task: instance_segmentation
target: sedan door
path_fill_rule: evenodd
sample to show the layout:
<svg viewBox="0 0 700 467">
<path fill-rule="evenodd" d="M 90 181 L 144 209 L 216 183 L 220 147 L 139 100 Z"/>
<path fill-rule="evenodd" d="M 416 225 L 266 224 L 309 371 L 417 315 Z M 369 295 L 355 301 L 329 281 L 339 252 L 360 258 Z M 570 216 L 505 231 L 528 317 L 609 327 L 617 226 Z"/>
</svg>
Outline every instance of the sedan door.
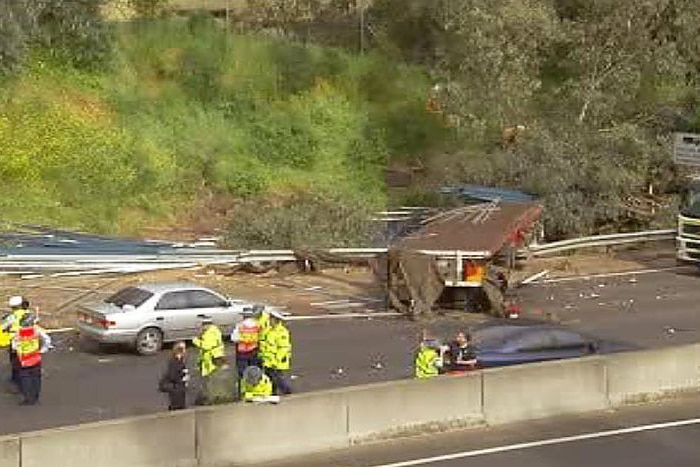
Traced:
<svg viewBox="0 0 700 467">
<path fill-rule="evenodd" d="M 156 305 L 154 310 L 156 323 L 158 323 L 164 333 L 164 339 L 169 341 L 190 338 L 197 334 L 199 326 L 195 311 L 191 307 L 190 291 L 185 290 L 183 291 L 175 291 L 164 293 Z"/>
<path fill-rule="evenodd" d="M 235 325 L 239 319 L 239 315 L 229 301 L 222 297 L 208 290 L 199 289 L 197 290 L 190 290 L 187 292 L 189 306 L 192 314 L 196 321 L 201 321 L 201 316 L 206 316 L 212 318 L 214 322 L 221 330 L 224 335 L 230 335 L 233 331 Z M 196 335 L 196 329 L 192 336 Z"/>
</svg>

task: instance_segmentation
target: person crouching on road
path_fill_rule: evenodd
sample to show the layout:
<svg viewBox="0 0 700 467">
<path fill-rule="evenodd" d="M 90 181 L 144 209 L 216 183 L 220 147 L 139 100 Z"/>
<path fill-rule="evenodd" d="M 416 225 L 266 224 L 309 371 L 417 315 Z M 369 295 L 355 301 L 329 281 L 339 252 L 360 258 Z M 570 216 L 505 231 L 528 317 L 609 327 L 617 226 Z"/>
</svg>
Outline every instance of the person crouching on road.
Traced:
<svg viewBox="0 0 700 467">
<path fill-rule="evenodd" d="M 415 359 L 415 377 L 419 379 L 425 379 L 438 376 L 443 366 L 443 354 L 445 350 L 435 338 L 426 332 L 425 332 Z"/>
<path fill-rule="evenodd" d="M 273 384 L 269 377 L 257 366 L 248 366 L 245 370 L 241 382 L 240 394 L 242 400 L 246 402 L 251 402 L 272 396 L 273 392 Z"/>
<path fill-rule="evenodd" d="M 168 410 L 178 410 L 186 408 L 187 388 L 190 377 L 188 369 L 186 365 L 186 346 L 185 342 L 178 342 L 173 346 L 172 357 L 168 363 L 166 370 L 159 383 L 159 388 L 161 392 L 167 393 L 169 401 Z"/>
<path fill-rule="evenodd" d="M 20 366 L 19 370 L 20 390 L 23 396 L 23 399 L 20 405 L 35 405 L 39 400 L 41 390 L 42 368 L 42 354 L 48 351 L 51 347 L 51 340 L 47 333 L 36 324 L 36 315 L 33 313 L 27 313 L 23 317 L 20 323 L 20 328 L 18 332 L 13 338 L 12 343 L 12 347 L 16 352 L 18 361 Z"/>
<path fill-rule="evenodd" d="M 476 369 L 477 365 L 477 360 L 470 335 L 463 332 L 458 332 L 454 341 L 450 343 L 448 355 L 449 355 L 449 360 L 448 371 L 452 373 L 460 373 Z"/>
<path fill-rule="evenodd" d="M 201 381 L 201 386 L 197 400 L 197 404 L 205 404 L 210 402 L 211 396 L 211 389 L 210 385 L 212 377 L 217 370 L 225 364 L 225 350 L 221 331 L 213 322 L 211 318 L 207 317 L 202 319 L 202 325 L 200 333 L 192 342 L 199 350 L 198 368 Z"/>
<path fill-rule="evenodd" d="M 263 350 L 262 359 L 265 373 L 268 375 L 273 384 L 274 390 L 277 395 L 285 395 L 293 393 L 291 387 L 286 378 L 291 366 L 291 358 L 292 346 L 289 331 L 285 325 L 283 315 L 277 311 L 270 311 L 270 327 L 265 334 L 265 343 Z"/>
<path fill-rule="evenodd" d="M 29 302 L 21 296 L 11 296 L 8 303 L 11 310 L 7 318 L 3 320 L 1 330 L 4 335 L 7 335 L 6 338 L 11 343 L 21 326 L 20 322 L 25 315 L 29 312 Z M 19 371 L 20 367 L 15 350 L 8 343 L 8 355 L 11 368 L 11 381 L 19 390 L 20 384 Z"/>
</svg>

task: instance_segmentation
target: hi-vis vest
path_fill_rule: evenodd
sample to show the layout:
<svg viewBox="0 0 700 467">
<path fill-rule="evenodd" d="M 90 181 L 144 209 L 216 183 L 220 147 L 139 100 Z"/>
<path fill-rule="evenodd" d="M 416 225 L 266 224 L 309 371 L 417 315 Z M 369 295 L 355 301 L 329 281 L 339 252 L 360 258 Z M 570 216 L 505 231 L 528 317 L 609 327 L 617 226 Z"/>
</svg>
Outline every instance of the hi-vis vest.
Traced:
<svg viewBox="0 0 700 467">
<path fill-rule="evenodd" d="M 12 312 L 12 323 L 10 329 L 10 333 L 13 335 L 19 331 L 21 327 L 20 323 L 25 315 L 29 313 L 29 311 L 24 309 L 18 309 Z"/>
<path fill-rule="evenodd" d="M 41 363 L 41 342 L 40 335 L 35 326 L 31 327 L 24 327 L 19 330 L 19 341 L 17 345 L 17 354 L 21 367 L 32 367 Z"/>
<path fill-rule="evenodd" d="M 260 327 L 256 319 L 247 318 L 241 322 L 238 329 L 239 339 L 237 345 L 237 351 L 240 353 L 248 353 L 254 351 L 258 348 L 261 327 Z"/>
</svg>

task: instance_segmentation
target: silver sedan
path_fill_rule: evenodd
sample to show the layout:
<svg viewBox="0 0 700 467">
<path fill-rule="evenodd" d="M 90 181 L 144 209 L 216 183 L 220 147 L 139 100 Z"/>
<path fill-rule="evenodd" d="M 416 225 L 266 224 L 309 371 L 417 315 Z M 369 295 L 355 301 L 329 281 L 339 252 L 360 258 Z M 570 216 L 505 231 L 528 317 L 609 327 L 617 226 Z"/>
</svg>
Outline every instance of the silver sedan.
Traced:
<svg viewBox="0 0 700 467">
<path fill-rule="evenodd" d="M 81 306 L 78 311 L 78 321 L 77 326 L 82 337 L 102 343 L 128 344 L 134 347 L 140 355 L 151 355 L 159 352 L 164 342 L 192 339 L 198 334 L 201 323 L 204 318 L 211 318 L 220 328 L 225 335 L 230 335 L 238 322 L 243 319 L 243 315 L 252 312 L 255 305 L 251 302 L 230 299 L 214 291 L 191 283 L 178 282 L 142 284 L 125 288 L 102 301 Z"/>
</svg>

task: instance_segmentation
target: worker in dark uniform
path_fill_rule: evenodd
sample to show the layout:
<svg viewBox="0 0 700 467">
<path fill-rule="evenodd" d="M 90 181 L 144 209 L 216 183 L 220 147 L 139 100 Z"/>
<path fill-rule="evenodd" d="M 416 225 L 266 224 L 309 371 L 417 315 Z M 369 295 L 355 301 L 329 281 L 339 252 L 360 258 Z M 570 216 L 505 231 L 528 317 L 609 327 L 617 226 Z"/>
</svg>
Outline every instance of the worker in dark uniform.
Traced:
<svg viewBox="0 0 700 467">
<path fill-rule="evenodd" d="M 159 385 L 159 390 L 167 394 L 169 401 L 168 410 L 176 410 L 185 409 L 187 404 L 186 401 L 188 383 L 190 378 L 189 371 L 186 365 L 186 346 L 185 342 L 178 342 L 173 347 L 172 357 L 169 361 L 165 372 L 161 378 Z"/>
<path fill-rule="evenodd" d="M 449 373 L 460 373 L 476 369 L 477 367 L 477 360 L 475 350 L 472 344 L 471 336 L 460 331 L 456 336 L 455 340 L 450 343 L 448 354 L 448 364 L 447 369 Z"/>
</svg>

